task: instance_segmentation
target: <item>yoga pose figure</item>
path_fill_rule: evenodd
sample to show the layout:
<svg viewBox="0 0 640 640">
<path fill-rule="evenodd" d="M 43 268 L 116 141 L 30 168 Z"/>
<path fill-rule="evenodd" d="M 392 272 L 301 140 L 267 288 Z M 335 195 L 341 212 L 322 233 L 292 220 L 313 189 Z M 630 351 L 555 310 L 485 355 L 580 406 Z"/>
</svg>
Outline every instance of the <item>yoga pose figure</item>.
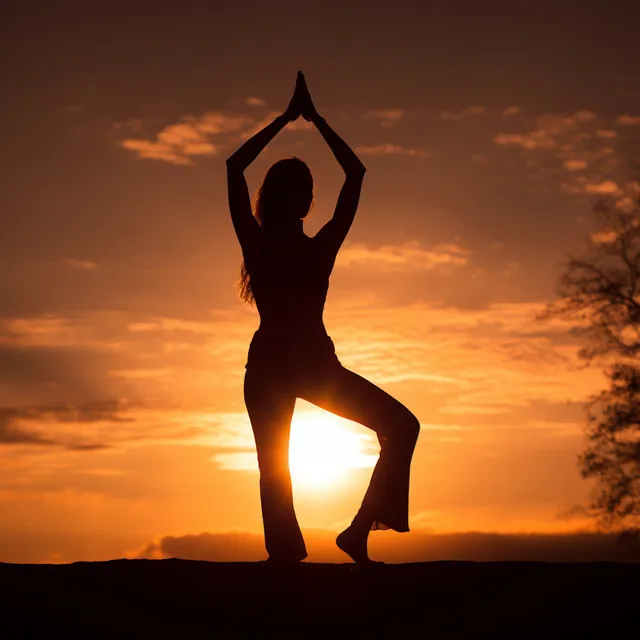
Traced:
<svg viewBox="0 0 640 640">
<path fill-rule="evenodd" d="M 229 207 L 232 221 L 242 249 L 241 297 L 256 304 L 261 322 L 251 342 L 246 366 L 244 396 L 256 443 L 260 474 L 260 493 L 266 548 L 271 562 L 296 563 L 308 556 L 294 510 L 288 457 L 290 426 L 296 398 L 301 398 L 342 417 L 362 424 L 375 431 L 382 449 L 361 506 L 349 527 L 337 536 L 337 545 L 357 563 L 369 563 L 367 543 L 369 530 L 390 528 L 400 532 L 408 531 L 408 507 L 410 464 L 420 427 L 417 419 L 407 408 L 384 391 L 340 364 L 322 318 L 330 276 L 338 251 L 347 234 L 356 212 L 365 170 L 358 157 L 316 111 L 301 71 L 291 101 L 285 112 L 243 144 L 227 161 Z M 257 195 L 253 214 L 244 171 L 285 125 L 301 115 L 316 126 L 346 175 L 332 219 L 312 238 L 303 233 L 303 222 L 313 203 L 313 180 L 307 165 L 296 157 L 281 159 L 269 168 Z"/>
</svg>

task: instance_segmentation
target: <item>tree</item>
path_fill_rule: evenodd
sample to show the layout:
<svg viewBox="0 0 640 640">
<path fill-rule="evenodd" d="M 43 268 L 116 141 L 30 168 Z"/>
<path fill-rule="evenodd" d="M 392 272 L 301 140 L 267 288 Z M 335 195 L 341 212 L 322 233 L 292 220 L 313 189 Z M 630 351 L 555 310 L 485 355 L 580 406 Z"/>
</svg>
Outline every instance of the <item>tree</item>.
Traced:
<svg viewBox="0 0 640 640">
<path fill-rule="evenodd" d="M 590 399 L 586 432 L 588 448 L 577 458 L 581 476 L 595 480 L 595 492 L 587 511 L 607 527 L 637 527 L 640 523 L 640 364 L 638 359 L 640 345 L 640 183 L 632 182 L 625 197 L 618 192 L 595 202 L 596 231 L 591 235 L 588 247 L 583 255 L 569 258 L 558 287 L 558 298 L 547 307 L 542 317 L 560 317 L 572 322 L 572 333 L 580 337 L 584 344 L 578 355 L 589 364 L 594 363 L 603 368 L 610 387 Z"/>
</svg>

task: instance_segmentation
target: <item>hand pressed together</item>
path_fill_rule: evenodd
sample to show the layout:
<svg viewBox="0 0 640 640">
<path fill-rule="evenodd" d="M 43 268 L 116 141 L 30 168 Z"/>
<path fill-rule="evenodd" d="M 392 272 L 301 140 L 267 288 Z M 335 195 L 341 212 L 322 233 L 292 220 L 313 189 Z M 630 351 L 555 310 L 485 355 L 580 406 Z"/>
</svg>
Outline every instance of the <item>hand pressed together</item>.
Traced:
<svg viewBox="0 0 640 640">
<path fill-rule="evenodd" d="M 290 121 L 294 121 L 301 115 L 306 121 L 314 122 L 319 115 L 314 105 L 308 89 L 304 75 L 300 70 L 297 75 L 295 90 L 290 102 L 283 115 Z"/>
</svg>

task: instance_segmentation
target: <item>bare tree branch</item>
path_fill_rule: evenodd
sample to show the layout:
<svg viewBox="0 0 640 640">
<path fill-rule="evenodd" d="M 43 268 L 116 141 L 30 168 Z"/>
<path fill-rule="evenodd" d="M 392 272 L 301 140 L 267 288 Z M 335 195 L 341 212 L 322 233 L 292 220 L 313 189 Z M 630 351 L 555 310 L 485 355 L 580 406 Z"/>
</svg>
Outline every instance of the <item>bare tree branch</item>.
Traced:
<svg viewBox="0 0 640 640">
<path fill-rule="evenodd" d="M 609 387 L 591 398 L 588 407 L 586 431 L 587 447 L 577 460 L 582 477 L 596 481 L 591 504 L 585 510 L 607 527 L 640 525 L 640 364 L 637 359 L 640 349 L 640 303 L 638 292 L 640 269 L 640 189 L 631 207 L 627 201 L 623 211 L 618 201 L 609 196 L 594 204 L 597 227 L 588 250 L 581 256 L 568 258 L 558 289 L 558 297 L 537 317 L 543 321 L 558 316 L 572 323 L 571 332 L 584 340 L 579 356 L 588 362 L 595 362 L 603 367 L 609 382 Z"/>
</svg>

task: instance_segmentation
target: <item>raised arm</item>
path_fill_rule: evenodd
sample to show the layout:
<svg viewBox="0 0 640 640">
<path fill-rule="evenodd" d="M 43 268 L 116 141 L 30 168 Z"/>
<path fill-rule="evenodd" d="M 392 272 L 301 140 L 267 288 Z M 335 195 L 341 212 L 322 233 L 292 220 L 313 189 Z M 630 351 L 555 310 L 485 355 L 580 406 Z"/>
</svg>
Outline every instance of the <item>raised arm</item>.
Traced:
<svg viewBox="0 0 640 640">
<path fill-rule="evenodd" d="M 345 180 L 339 195 L 332 219 L 319 231 L 316 237 L 324 245 L 333 261 L 350 228 L 357 210 L 364 176 L 366 168 L 346 142 L 331 128 L 324 118 L 319 115 L 314 106 L 303 77 L 301 91 L 301 105 L 303 117 L 314 124 L 326 142 L 345 173 Z"/>
<path fill-rule="evenodd" d="M 252 214 L 250 198 L 244 171 L 256 158 L 272 139 L 290 122 L 296 119 L 300 114 L 299 99 L 300 73 L 294 93 L 289 105 L 283 114 L 279 115 L 269 124 L 250 138 L 233 154 L 226 160 L 229 208 L 233 224 L 239 241 L 244 252 L 249 251 L 259 242 L 262 234 L 261 227 Z"/>
</svg>

